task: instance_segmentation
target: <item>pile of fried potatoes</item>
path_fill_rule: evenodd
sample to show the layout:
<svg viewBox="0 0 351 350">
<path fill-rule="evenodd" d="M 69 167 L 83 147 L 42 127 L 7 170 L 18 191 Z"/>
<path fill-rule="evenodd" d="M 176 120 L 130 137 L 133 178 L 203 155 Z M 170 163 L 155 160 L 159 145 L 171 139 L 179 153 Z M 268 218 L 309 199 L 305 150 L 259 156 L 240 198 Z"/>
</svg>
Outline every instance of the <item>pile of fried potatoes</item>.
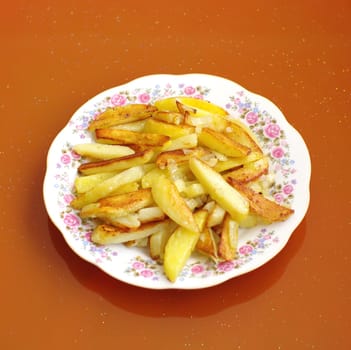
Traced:
<svg viewBox="0 0 351 350">
<path fill-rule="evenodd" d="M 74 186 L 76 196 L 71 205 L 81 217 L 96 220 L 96 226 L 92 235 L 92 241 L 101 245 L 122 243 L 128 246 L 148 247 L 151 257 L 163 265 L 165 274 L 170 281 L 174 282 L 194 250 L 217 261 L 233 260 L 237 254 L 238 227 L 252 227 L 258 224 L 285 220 L 293 213 L 292 209 L 279 205 L 269 198 L 268 191 L 274 180 L 269 172 L 269 162 L 251 131 L 239 121 L 232 119 L 224 109 L 207 101 L 188 97 L 181 96 L 162 99 L 152 104 L 132 104 L 107 109 L 90 122 L 88 129 L 96 142 L 76 145 L 72 149 L 86 160 L 79 166 Z"/>
</svg>

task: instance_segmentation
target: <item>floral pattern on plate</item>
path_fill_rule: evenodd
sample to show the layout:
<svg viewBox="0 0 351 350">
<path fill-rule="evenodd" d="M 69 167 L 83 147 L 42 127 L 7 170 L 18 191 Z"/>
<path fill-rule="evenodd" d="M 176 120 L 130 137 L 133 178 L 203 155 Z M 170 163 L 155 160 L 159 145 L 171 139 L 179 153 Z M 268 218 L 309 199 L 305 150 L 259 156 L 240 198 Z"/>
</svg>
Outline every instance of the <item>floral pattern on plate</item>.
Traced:
<svg viewBox="0 0 351 350">
<path fill-rule="evenodd" d="M 48 156 L 48 165 L 44 185 L 44 197 L 49 215 L 74 251 L 85 259 L 98 266 L 114 277 L 129 283 L 149 288 L 201 288 L 220 283 L 228 279 L 249 271 L 265 263 L 283 248 L 292 232 L 302 218 L 307 209 L 308 197 L 299 199 L 304 201 L 305 210 L 296 218 L 287 235 L 282 229 L 288 225 L 283 223 L 249 229 L 241 229 L 237 257 L 233 261 L 216 263 L 204 257 L 195 256 L 190 259 L 174 285 L 168 282 L 165 277 L 161 266 L 148 257 L 147 251 L 140 248 L 127 248 L 123 245 L 115 246 L 96 246 L 90 239 L 94 224 L 92 220 L 82 220 L 70 206 L 70 202 L 74 198 L 73 185 L 77 169 L 82 160 L 72 149 L 72 145 L 91 141 L 91 134 L 86 130 L 90 121 L 108 107 L 124 105 L 130 103 L 152 103 L 160 98 L 183 95 L 209 100 L 222 106 L 235 118 L 239 118 L 254 133 L 265 153 L 269 156 L 271 169 L 276 180 L 270 191 L 270 196 L 278 203 L 294 207 L 296 189 L 302 176 L 298 171 L 295 158 L 291 151 L 291 144 L 304 142 L 299 139 L 294 141 L 295 133 L 289 139 L 290 127 L 281 113 L 272 103 L 251 93 L 234 83 L 216 77 L 204 75 L 187 75 L 181 76 L 165 75 L 142 78 L 120 87 L 114 88 L 100 94 L 82 106 L 74 115 L 52 144 Z M 218 96 L 216 88 L 222 90 L 222 85 L 229 85 L 229 91 Z M 307 160 L 309 160 L 308 152 L 306 148 Z M 284 239 L 280 239 L 283 231 Z"/>
</svg>

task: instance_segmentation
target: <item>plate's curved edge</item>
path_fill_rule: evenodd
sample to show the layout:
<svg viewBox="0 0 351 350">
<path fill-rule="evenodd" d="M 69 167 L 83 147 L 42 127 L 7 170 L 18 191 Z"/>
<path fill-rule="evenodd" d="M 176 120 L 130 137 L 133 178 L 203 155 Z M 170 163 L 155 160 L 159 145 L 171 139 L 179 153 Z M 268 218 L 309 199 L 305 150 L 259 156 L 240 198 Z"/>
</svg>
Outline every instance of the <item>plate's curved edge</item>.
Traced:
<svg viewBox="0 0 351 350">
<path fill-rule="evenodd" d="M 202 289 L 212 287 L 231 279 L 242 275 L 252 271 L 260 267 L 266 263 L 279 253 L 285 246 L 293 233 L 299 225 L 305 216 L 309 207 L 310 195 L 311 161 L 307 146 L 302 136 L 288 121 L 283 113 L 273 102 L 266 98 L 250 91 L 238 84 L 223 77 L 206 74 L 195 73 L 189 74 L 159 74 L 149 75 L 135 79 L 122 85 L 107 89 L 94 96 L 77 109 L 63 128 L 55 137 L 51 144 L 47 154 L 47 168 L 44 179 L 43 188 L 44 203 L 50 219 L 63 235 L 66 242 L 74 252 L 84 260 L 94 265 L 107 274 L 116 279 L 125 283 L 135 286 L 150 289 Z M 54 149 L 56 144 L 64 134 L 69 125 L 69 121 L 82 111 L 86 105 L 91 103 L 95 100 L 99 100 L 100 97 L 113 91 L 117 88 L 121 89 L 149 79 L 173 79 L 196 78 L 201 79 L 216 80 L 220 79 L 227 84 L 238 87 L 254 98 L 263 101 L 268 104 L 279 113 L 281 119 L 295 135 L 300 140 L 299 145 L 304 154 L 307 156 L 307 165 L 308 175 L 305 180 L 305 196 L 306 200 L 299 216 L 294 218 L 294 225 L 288 238 L 282 247 L 268 258 L 269 259 L 257 266 L 241 271 L 233 276 L 218 276 L 214 281 L 212 280 L 207 283 L 201 283 L 201 285 L 186 285 L 178 283 L 166 283 L 158 285 L 147 283 L 137 283 L 132 279 L 115 277 L 110 271 L 99 264 L 95 263 L 92 258 L 90 259 L 85 255 L 80 253 L 62 231 L 61 225 L 51 213 L 47 200 L 48 192 L 48 179 L 50 164 L 50 154 Z"/>
</svg>

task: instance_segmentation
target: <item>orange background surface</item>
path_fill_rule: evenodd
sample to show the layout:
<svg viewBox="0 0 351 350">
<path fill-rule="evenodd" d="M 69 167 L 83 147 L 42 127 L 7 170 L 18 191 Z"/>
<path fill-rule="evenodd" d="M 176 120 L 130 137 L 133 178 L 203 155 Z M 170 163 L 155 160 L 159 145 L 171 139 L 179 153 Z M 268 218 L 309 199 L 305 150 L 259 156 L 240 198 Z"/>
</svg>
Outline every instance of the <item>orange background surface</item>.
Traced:
<svg viewBox="0 0 351 350">
<path fill-rule="evenodd" d="M 0 345 L 1 349 L 187 349 L 351 349 L 351 314 L 350 191 L 350 162 L 351 2 L 347 0 L 321 1 L 176 1 L 29 1 L 12 0 L 3 3 L 0 15 L 1 60 L 0 69 L 0 100 L 1 128 L 0 149 L 1 169 L 0 173 L 1 199 L 0 221 L 1 233 Z M 88 99 L 101 91 L 127 82 L 136 77 L 156 73 L 195 73 L 224 76 L 273 101 L 303 136 L 309 148 L 312 161 L 311 201 L 309 211 L 283 251 L 261 268 L 213 288 L 193 291 L 153 291 L 130 286 L 113 279 L 74 254 L 47 216 L 42 197 L 42 187 L 49 145 L 77 108 Z"/>
</svg>

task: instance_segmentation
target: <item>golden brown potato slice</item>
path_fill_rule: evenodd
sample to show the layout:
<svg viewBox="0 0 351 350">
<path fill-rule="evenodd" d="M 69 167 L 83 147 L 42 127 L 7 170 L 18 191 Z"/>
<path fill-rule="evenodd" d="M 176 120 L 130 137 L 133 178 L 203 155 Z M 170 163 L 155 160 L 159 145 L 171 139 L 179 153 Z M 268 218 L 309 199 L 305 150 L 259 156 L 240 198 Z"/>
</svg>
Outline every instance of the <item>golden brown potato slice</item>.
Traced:
<svg viewBox="0 0 351 350">
<path fill-rule="evenodd" d="M 224 174 L 223 176 L 229 183 L 233 180 L 243 183 L 247 183 L 255 180 L 263 175 L 267 174 L 269 169 L 268 157 L 264 157 L 256 161 L 244 164 L 240 169 L 237 169 Z"/>
<path fill-rule="evenodd" d="M 120 107 L 108 108 L 102 113 L 94 120 L 90 124 L 88 128 L 91 132 L 97 129 L 108 128 L 116 125 L 128 123 L 148 118 L 158 109 L 155 106 L 142 104 L 131 104 L 124 106 Z"/>
<path fill-rule="evenodd" d="M 198 232 L 199 230 L 192 213 L 185 201 L 181 196 L 176 187 L 166 176 L 161 176 L 158 180 L 152 182 L 152 195 L 157 205 L 161 208 L 164 213 L 179 225 L 191 231 Z"/>
<path fill-rule="evenodd" d="M 234 188 L 245 196 L 249 201 L 250 211 L 257 215 L 262 221 L 268 224 L 271 223 L 286 220 L 289 216 L 293 214 L 294 210 L 283 206 L 278 204 L 277 203 L 266 198 L 261 194 L 256 192 L 243 184 L 234 180 L 231 180 L 231 184 Z"/>
<path fill-rule="evenodd" d="M 244 145 L 249 148 L 250 148 L 252 152 L 256 152 L 262 155 L 263 155 L 263 153 L 254 135 L 251 131 L 251 130 L 238 120 L 233 120 L 228 122 L 226 129 L 226 135 L 237 142 Z"/>
<path fill-rule="evenodd" d="M 95 243 L 103 245 L 110 244 L 115 244 L 124 243 L 130 241 L 141 239 L 149 236 L 164 229 L 169 224 L 169 220 L 165 220 L 160 222 L 154 222 L 145 224 L 135 229 L 125 229 L 106 224 L 102 224 L 97 226 L 94 230 L 91 237 L 92 241 Z"/>
<path fill-rule="evenodd" d="M 209 257 L 215 261 L 217 261 L 218 257 L 218 250 L 216 238 L 211 228 L 205 227 L 204 227 L 200 234 L 199 238 L 195 247 L 198 252 Z"/>
<path fill-rule="evenodd" d="M 227 214 L 224 220 L 223 225 L 220 236 L 218 247 L 218 254 L 220 259 L 227 260 L 233 260 L 236 256 L 238 241 L 238 229 L 239 225 L 235 221 L 231 219 L 229 215 Z"/>
<path fill-rule="evenodd" d="M 80 210 L 80 215 L 83 218 L 91 217 L 89 218 L 111 218 L 124 216 L 153 204 L 153 200 L 150 189 L 141 189 L 134 192 L 130 192 L 113 196 L 100 199 L 97 203 L 92 203 L 85 206 Z"/>
<path fill-rule="evenodd" d="M 127 145 L 140 145 L 144 147 L 155 147 L 164 145 L 171 137 L 155 133 L 141 132 L 136 132 L 128 130 L 110 129 L 97 129 L 95 132 L 97 142 L 102 143 L 112 144 Z"/>
<path fill-rule="evenodd" d="M 80 174 L 87 175 L 101 173 L 116 172 L 136 166 L 148 163 L 152 158 L 154 154 L 153 150 L 149 149 L 144 151 L 139 152 L 129 155 L 117 158 L 106 160 L 90 162 L 84 163 L 79 166 L 78 170 Z"/>
<path fill-rule="evenodd" d="M 251 151 L 251 149 L 243 145 L 224 135 L 224 134 L 208 128 L 203 128 L 201 132 L 198 136 L 199 144 L 207 147 L 218 152 L 231 157 L 243 157 L 248 155 Z"/>
</svg>

